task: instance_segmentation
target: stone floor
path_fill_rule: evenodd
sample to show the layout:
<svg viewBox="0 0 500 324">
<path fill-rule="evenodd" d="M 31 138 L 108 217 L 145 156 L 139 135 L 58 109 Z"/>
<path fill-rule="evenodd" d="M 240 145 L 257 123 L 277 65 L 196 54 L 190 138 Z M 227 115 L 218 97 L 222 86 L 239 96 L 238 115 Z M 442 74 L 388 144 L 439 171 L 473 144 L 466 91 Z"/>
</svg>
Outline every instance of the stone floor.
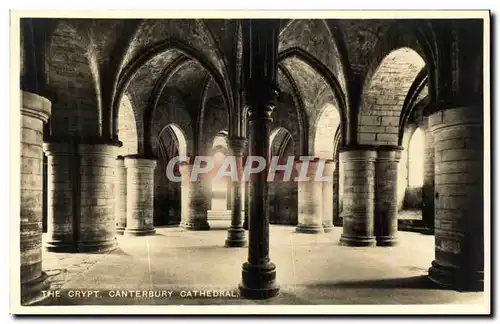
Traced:
<svg viewBox="0 0 500 324">
<path fill-rule="evenodd" d="M 294 233 L 294 227 L 273 225 L 270 229 L 270 257 L 277 267 L 277 280 L 281 287 L 279 296 L 268 300 L 254 301 L 238 298 L 237 285 L 240 281 L 242 264 L 247 256 L 247 248 L 224 248 L 227 222 L 211 222 L 211 231 L 199 232 L 186 232 L 179 228 L 158 228 L 156 235 L 147 237 L 118 237 L 119 249 L 107 254 L 60 254 L 44 252 L 43 267 L 52 280 L 52 289 L 61 290 L 62 297 L 44 299 L 43 305 L 77 305 L 89 304 L 112 305 L 141 304 L 145 305 L 192 304 L 321 304 L 336 305 L 359 304 L 474 304 L 483 302 L 483 294 L 439 289 L 429 282 L 426 275 L 434 255 L 434 237 L 411 232 L 399 232 L 400 244 L 395 247 L 343 247 L 338 244 L 342 228 L 336 228 L 332 233 L 317 235 Z M 116 290 L 153 290 L 158 293 L 172 291 L 172 296 L 154 298 L 139 296 L 124 298 L 116 297 Z M 222 298 L 189 297 L 188 292 L 208 290 L 223 291 L 226 296 Z M 85 298 L 70 298 L 69 294 L 76 291 L 99 290 L 98 295 Z"/>
</svg>

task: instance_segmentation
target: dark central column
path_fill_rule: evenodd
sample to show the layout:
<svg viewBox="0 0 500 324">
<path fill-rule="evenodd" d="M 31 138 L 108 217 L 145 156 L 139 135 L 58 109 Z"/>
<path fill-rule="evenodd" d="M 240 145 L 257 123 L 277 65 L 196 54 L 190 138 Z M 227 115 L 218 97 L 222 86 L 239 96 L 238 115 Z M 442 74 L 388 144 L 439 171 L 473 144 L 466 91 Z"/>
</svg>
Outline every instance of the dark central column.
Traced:
<svg viewBox="0 0 500 324">
<path fill-rule="evenodd" d="M 238 175 L 237 181 L 233 181 L 231 184 L 231 225 L 228 231 L 228 236 L 225 243 L 226 247 L 242 247 L 246 245 L 245 235 L 245 231 L 242 225 L 242 195 L 243 188 L 241 180 L 243 164 L 243 153 L 246 146 L 246 139 L 242 137 L 231 137 L 230 142 L 231 150 L 234 157 L 235 157 Z"/>
<path fill-rule="evenodd" d="M 248 135 L 249 155 L 258 156 L 268 160 L 269 133 L 272 112 L 275 106 L 275 101 L 277 93 L 276 80 L 279 20 L 262 20 L 255 19 L 243 21 L 243 69 L 245 85 L 246 102 L 249 108 L 248 123 Z M 248 216 L 249 239 L 248 244 L 248 261 L 242 265 L 242 281 L 239 286 L 241 297 L 255 299 L 265 299 L 278 295 L 279 288 L 275 281 L 276 275 L 276 267 L 269 259 L 269 216 L 267 208 L 267 200 L 268 194 L 267 179 L 268 165 L 259 174 L 253 174 L 249 181 L 249 188 L 250 198 Z"/>
</svg>

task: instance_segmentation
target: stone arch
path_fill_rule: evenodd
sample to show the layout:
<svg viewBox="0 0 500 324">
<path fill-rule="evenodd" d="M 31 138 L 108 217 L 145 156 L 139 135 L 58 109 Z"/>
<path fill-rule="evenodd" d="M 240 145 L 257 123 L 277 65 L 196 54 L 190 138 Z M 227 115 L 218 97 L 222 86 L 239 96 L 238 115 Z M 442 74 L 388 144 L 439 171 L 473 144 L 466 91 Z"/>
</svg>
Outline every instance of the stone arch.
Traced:
<svg viewBox="0 0 500 324">
<path fill-rule="evenodd" d="M 425 63 L 426 74 L 428 75 L 430 94 L 431 99 L 436 97 L 436 88 L 438 71 L 437 45 L 433 36 L 431 27 L 430 31 L 425 31 L 421 28 L 413 25 L 411 22 L 405 23 L 398 22 L 391 25 L 383 37 L 379 41 L 373 51 L 373 55 L 368 65 L 364 74 L 364 79 L 363 90 L 367 88 L 378 68 L 390 53 L 402 48 L 407 48 L 412 50 L 418 54 Z"/>
<path fill-rule="evenodd" d="M 193 144 L 194 139 L 193 130 L 193 123 L 190 116 L 186 110 L 184 102 L 178 98 L 180 96 L 169 95 L 169 92 L 164 92 L 162 96 L 169 97 L 161 101 L 166 103 L 166 100 L 172 100 L 166 104 L 154 110 L 152 117 L 151 132 L 148 145 L 151 145 L 151 154 L 155 157 L 158 150 L 157 144 L 159 137 L 168 125 L 176 125 L 183 135 L 186 142 L 186 154 L 187 156 L 195 154 Z"/>
<path fill-rule="evenodd" d="M 95 137 L 102 134 L 102 107 L 100 93 L 99 71 L 94 53 L 90 41 L 85 33 L 81 33 L 72 22 L 59 19 L 51 31 L 49 39 L 46 43 L 44 69 L 44 88 L 43 92 L 48 94 L 52 103 L 51 125 L 58 125 L 50 130 L 51 137 L 64 137 L 70 134 L 85 137 Z"/>
<path fill-rule="evenodd" d="M 220 97 L 220 95 L 217 95 L 218 91 L 213 81 L 208 80 L 202 92 L 201 105 L 199 112 L 198 122 L 196 126 L 197 128 L 197 149 L 199 154 L 211 150 L 213 142 L 211 141 L 221 132 L 217 129 L 224 129 L 228 137 L 229 135 L 228 129 L 230 128 L 230 115 L 226 105 Z"/>
<path fill-rule="evenodd" d="M 397 145 L 399 137 L 399 122 L 403 107 L 407 94 L 415 79 L 425 65 L 424 59 L 413 49 L 406 47 L 401 47 L 390 52 L 386 55 L 365 85 L 360 106 L 358 125 L 358 143 L 372 145 Z"/>
<path fill-rule="evenodd" d="M 324 159 L 335 159 L 335 139 L 337 131 L 341 126 L 339 111 L 330 103 L 328 103 L 323 106 L 315 124 L 313 145 L 312 152 L 314 152 L 314 156 Z"/>
<path fill-rule="evenodd" d="M 324 63 L 325 67 L 336 77 L 343 92 L 346 93 L 347 89 L 346 77 L 345 68 L 346 70 L 345 58 L 339 46 L 340 41 L 332 32 L 330 27 L 325 19 L 291 19 L 280 31 L 280 37 L 279 51 L 285 51 L 290 48 L 299 48 L 308 53 L 317 60 Z"/>
<path fill-rule="evenodd" d="M 297 61 L 315 71 L 327 85 L 332 92 L 336 107 L 339 111 L 342 126 L 341 130 L 343 143 L 349 140 L 347 135 L 351 133 L 349 129 L 349 111 L 348 98 L 336 76 L 320 61 L 309 53 L 298 47 L 292 47 L 280 52 L 278 58 L 278 62 L 287 63 L 284 61 Z"/>
<path fill-rule="evenodd" d="M 117 85 L 117 89 L 114 97 L 112 113 L 111 117 L 113 121 L 113 133 L 116 134 L 116 120 L 118 112 L 118 107 L 117 103 L 127 88 L 133 78 L 140 68 L 156 57 L 170 51 L 176 51 L 196 61 L 211 77 L 221 93 L 226 107 L 228 107 L 229 115 L 232 113 L 231 94 L 226 88 L 224 78 L 210 60 L 201 54 L 197 50 L 187 43 L 179 39 L 171 38 L 160 42 L 144 49 L 136 58 L 131 60 L 127 66 L 123 70 Z"/>
<path fill-rule="evenodd" d="M 282 92 L 280 94 L 280 98 L 273 116 L 279 115 L 277 119 L 273 117 L 273 124 L 283 122 L 283 118 L 279 118 L 283 115 L 286 116 L 286 121 L 291 121 L 289 117 L 296 116 L 296 121 L 298 128 L 298 134 L 294 135 L 295 149 L 296 154 L 307 154 L 309 145 L 308 140 L 308 131 L 309 127 L 307 117 L 307 113 L 305 109 L 305 104 L 300 91 L 299 86 L 292 75 L 284 65 L 281 62 L 278 66 L 279 71 L 278 78 L 279 85 Z M 287 92 L 291 93 L 291 97 L 295 110 L 293 114 L 288 110 L 283 112 L 283 106 L 287 106 L 288 100 Z M 289 130 L 293 134 L 293 128 Z"/>
<path fill-rule="evenodd" d="M 117 131 L 118 139 L 122 142 L 122 146 L 119 149 L 119 155 L 125 156 L 126 155 L 133 155 L 138 154 L 138 142 L 139 140 L 135 113 L 132 102 L 128 94 L 125 94 L 122 98 L 120 105 L 120 110 L 118 120 L 118 133 Z"/>
<path fill-rule="evenodd" d="M 270 132 L 269 139 L 269 156 L 279 156 L 281 160 L 281 158 L 285 157 L 288 152 L 288 156 L 294 155 L 294 141 L 292 136 L 290 132 L 286 128 L 282 127 L 278 127 Z"/>
<path fill-rule="evenodd" d="M 168 162 L 176 156 L 187 156 L 188 145 L 185 133 L 176 123 L 170 123 L 162 129 L 159 134 L 156 155 L 158 159 L 154 174 L 154 220 L 155 226 L 174 225 L 178 225 L 181 220 L 181 182 L 171 182 L 166 175 L 166 170 Z"/>
<path fill-rule="evenodd" d="M 268 207 L 270 212 L 270 224 L 297 225 L 298 219 L 298 186 L 296 181 L 281 181 L 280 175 L 276 174 L 275 181 L 268 183 L 268 191 L 269 203 Z M 289 131 L 283 127 L 278 127 L 270 132 L 269 141 L 269 156 L 278 156 L 281 165 L 286 163 L 288 157 L 295 155 L 295 150 L 294 139 Z"/>
</svg>

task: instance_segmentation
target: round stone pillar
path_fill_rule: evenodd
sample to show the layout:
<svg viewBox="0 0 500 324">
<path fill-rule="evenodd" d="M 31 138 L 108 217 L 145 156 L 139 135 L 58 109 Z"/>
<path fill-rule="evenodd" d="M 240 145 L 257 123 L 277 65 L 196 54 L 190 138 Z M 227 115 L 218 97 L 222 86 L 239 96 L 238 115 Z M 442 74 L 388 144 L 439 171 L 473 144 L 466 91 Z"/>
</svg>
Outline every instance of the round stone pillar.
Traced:
<svg viewBox="0 0 500 324">
<path fill-rule="evenodd" d="M 181 212 L 182 214 L 181 227 L 187 230 L 198 231 L 207 230 L 211 229 L 208 223 L 208 184 L 202 179 L 196 179 L 196 181 L 191 181 L 191 176 L 193 165 L 188 163 L 183 163 L 179 165 L 179 169 L 182 178 L 181 191 Z"/>
<path fill-rule="evenodd" d="M 334 160 L 326 160 L 323 175 L 326 177 L 331 178 L 331 181 L 326 181 L 322 182 L 322 222 L 323 228 L 325 233 L 333 231 L 334 226 L 333 222 L 334 218 L 334 214 L 336 214 L 336 201 L 337 196 L 335 192 L 336 187 L 335 168 L 336 164 Z"/>
<path fill-rule="evenodd" d="M 437 112 L 429 116 L 429 125 L 433 133 L 434 141 L 435 171 L 435 258 L 429 271 L 429 278 L 439 284 L 461 290 L 484 290 L 484 216 L 483 159 L 483 124 L 481 108 L 472 108 L 460 107 Z"/>
<path fill-rule="evenodd" d="M 76 175 L 74 165 L 78 159 L 76 146 L 66 143 L 45 143 L 44 148 L 47 158 L 47 240 L 44 247 L 51 252 L 75 252 L 77 248 L 76 245 L 76 236 L 74 236 L 74 220 L 77 216 L 77 199 L 75 196 L 76 181 L 79 181 L 79 175 Z"/>
<path fill-rule="evenodd" d="M 244 184 L 244 198 L 245 196 L 244 203 L 244 215 L 243 228 L 246 230 L 248 230 L 248 214 L 250 202 L 249 187 L 249 183 L 247 180 Z"/>
<path fill-rule="evenodd" d="M 423 128 L 425 138 L 424 159 L 424 175 L 422 191 L 422 203 L 423 201 L 422 212 L 423 226 L 424 228 L 422 232 L 425 234 L 434 234 L 434 216 L 435 212 L 434 201 L 434 177 L 435 179 L 434 170 L 434 141 L 432 131 L 428 124 L 428 119 L 426 117 Z"/>
<path fill-rule="evenodd" d="M 78 143 L 73 140 L 73 142 L 60 143 L 55 142 L 43 144 L 47 155 L 48 169 L 48 240 L 45 244 L 47 250 L 53 252 L 102 252 L 112 250 L 117 246 L 115 235 L 114 213 L 115 185 L 115 168 L 116 146 L 108 144 L 84 144 Z"/>
<path fill-rule="evenodd" d="M 127 216 L 126 212 L 127 208 L 127 170 L 125 166 L 124 157 L 120 155 L 116 160 L 116 172 L 115 195 L 115 214 L 116 234 L 123 234 L 126 228 L 127 220 Z"/>
<path fill-rule="evenodd" d="M 338 227 L 342 227 L 343 225 L 341 214 L 343 208 L 342 204 L 343 194 L 343 177 L 341 177 L 341 173 L 340 168 L 342 168 L 342 176 L 343 174 L 343 165 L 340 161 L 339 155 L 337 154 L 335 170 L 334 171 L 335 186 L 334 187 L 334 215 L 333 222 L 334 226 Z"/>
<path fill-rule="evenodd" d="M 298 175 L 300 173 L 301 168 L 308 164 L 306 176 L 309 180 L 298 180 L 298 224 L 295 232 L 304 233 L 309 233 L 313 234 L 318 233 L 324 233 L 322 222 L 322 189 L 323 183 L 315 180 L 319 159 L 315 159 L 310 161 L 296 161 L 295 166 Z"/>
<path fill-rule="evenodd" d="M 397 242 L 398 219 L 397 204 L 397 179 L 398 163 L 400 159 L 402 147 L 395 147 L 391 149 L 377 151 L 378 153 L 375 168 L 375 201 L 374 228 L 377 244 L 379 246 L 394 246 Z"/>
<path fill-rule="evenodd" d="M 237 180 L 231 183 L 231 225 L 228 231 L 228 235 L 225 244 L 226 247 L 242 247 L 246 246 L 245 231 L 242 225 L 242 198 L 244 194 L 243 189 L 242 175 L 243 169 L 243 153 L 246 146 L 246 139 L 242 137 L 230 137 L 230 145 L 233 156 L 235 157 L 238 177 Z"/>
<path fill-rule="evenodd" d="M 78 147 L 80 158 L 79 168 L 81 176 L 79 186 L 79 217 L 77 221 L 78 228 L 77 233 L 78 252 L 89 252 L 108 251 L 116 248 L 117 244 L 115 236 L 116 232 L 114 224 L 115 174 L 115 168 L 117 147 L 113 145 L 103 144 L 79 144 Z"/>
<path fill-rule="evenodd" d="M 154 199 L 154 170 L 156 166 L 156 161 L 152 159 L 133 155 L 135 156 L 125 156 L 124 161 L 127 177 L 126 196 L 127 200 L 126 207 L 126 227 L 124 233 L 126 235 L 140 236 L 153 235 L 155 232 L 153 221 Z"/>
<path fill-rule="evenodd" d="M 340 239 L 340 244 L 348 246 L 373 246 L 376 242 L 374 232 L 374 206 L 375 162 L 377 155 L 376 151 L 368 150 L 348 150 L 340 153 L 340 158 L 344 166 L 343 209 L 342 213 L 343 219 L 343 232 Z"/>
<path fill-rule="evenodd" d="M 46 274 L 42 270 L 42 190 L 43 126 L 49 117 L 51 109 L 51 102 L 45 98 L 32 93 L 21 91 L 21 157 L 20 161 L 21 165 L 20 222 L 20 252 L 21 304 L 28 305 L 36 302 L 42 299 L 41 291 L 47 289 L 49 285 Z"/>
</svg>

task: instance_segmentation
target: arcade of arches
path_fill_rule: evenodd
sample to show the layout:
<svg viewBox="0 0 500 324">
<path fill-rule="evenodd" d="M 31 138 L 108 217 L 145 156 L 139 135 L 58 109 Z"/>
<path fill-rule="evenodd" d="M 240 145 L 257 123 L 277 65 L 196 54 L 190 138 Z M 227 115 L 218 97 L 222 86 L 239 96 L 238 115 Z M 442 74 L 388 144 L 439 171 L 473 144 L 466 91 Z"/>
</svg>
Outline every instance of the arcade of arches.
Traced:
<svg viewBox="0 0 500 324">
<path fill-rule="evenodd" d="M 21 228 L 21 283 L 23 304 L 35 303 L 49 283 L 42 258 L 57 254 L 111 253 L 123 242 L 142 239 L 135 236 L 158 236 L 161 229 L 177 228 L 176 235 L 188 235 L 194 230 L 200 239 L 214 229 L 214 223 L 224 223 L 219 240 L 229 254 L 233 247 L 248 251 L 248 260 L 241 259 L 240 294 L 246 298 L 266 299 L 278 295 L 280 265 L 270 260 L 269 230 L 291 227 L 296 235 L 309 238 L 340 234 L 334 243 L 354 256 L 361 251 L 397 250 L 409 231 L 434 236 L 434 259 L 429 261 L 428 276 L 435 285 L 456 290 L 483 290 L 483 147 L 482 20 L 273 20 L 127 19 L 25 19 L 21 21 L 22 173 Z M 333 183 L 301 182 L 266 182 L 264 172 L 251 182 L 170 182 L 164 172 L 169 159 L 182 155 L 236 156 L 239 167 L 247 154 L 265 157 L 276 156 L 283 162 L 303 155 L 326 161 L 325 171 L 334 177 Z M 193 164 L 185 163 L 178 170 L 182 177 L 190 176 Z"/>
</svg>

